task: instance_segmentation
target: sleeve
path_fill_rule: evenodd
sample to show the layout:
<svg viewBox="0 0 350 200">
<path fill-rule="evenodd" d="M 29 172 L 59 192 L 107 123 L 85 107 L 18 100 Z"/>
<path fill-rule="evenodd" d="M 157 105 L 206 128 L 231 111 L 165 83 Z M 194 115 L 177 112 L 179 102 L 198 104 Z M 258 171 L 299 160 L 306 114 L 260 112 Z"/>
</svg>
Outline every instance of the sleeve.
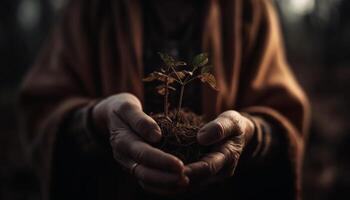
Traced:
<svg viewBox="0 0 350 200">
<path fill-rule="evenodd" d="M 282 38 L 280 32 L 278 19 L 273 6 L 271 2 L 267 0 L 259 0 L 252 3 L 250 16 L 246 16 L 247 24 L 245 32 L 244 31 L 247 44 L 244 51 L 244 62 L 241 77 L 245 77 L 239 87 L 238 96 L 238 106 L 240 111 L 246 113 L 251 116 L 257 128 L 258 150 L 260 162 L 256 163 L 252 169 L 257 177 L 261 177 L 255 181 L 267 186 L 276 181 L 275 185 L 281 186 L 291 182 L 290 187 L 295 195 L 300 194 L 300 180 L 304 146 L 310 118 L 310 107 L 306 96 L 297 82 L 286 61 Z M 269 173 L 264 179 L 260 172 L 264 170 Z M 279 180 L 278 176 L 287 178 Z"/>
<path fill-rule="evenodd" d="M 67 148 L 72 141 L 84 136 L 77 134 L 86 132 L 88 124 L 88 114 L 91 108 L 97 101 L 98 97 L 95 79 L 93 75 L 95 68 L 94 47 L 92 43 L 94 34 L 88 20 L 90 15 L 85 4 L 75 0 L 68 5 L 59 22 L 52 31 L 51 35 L 44 45 L 34 65 L 29 71 L 23 81 L 19 94 L 19 101 L 22 120 L 23 136 L 27 150 L 30 154 L 33 167 L 41 184 L 41 192 L 43 199 L 48 199 L 48 194 L 52 169 L 53 155 L 59 148 Z M 67 140 L 58 147 L 57 144 L 61 137 L 71 136 L 73 133 L 76 136 L 64 138 Z M 80 142 L 84 139 L 78 139 Z"/>
</svg>

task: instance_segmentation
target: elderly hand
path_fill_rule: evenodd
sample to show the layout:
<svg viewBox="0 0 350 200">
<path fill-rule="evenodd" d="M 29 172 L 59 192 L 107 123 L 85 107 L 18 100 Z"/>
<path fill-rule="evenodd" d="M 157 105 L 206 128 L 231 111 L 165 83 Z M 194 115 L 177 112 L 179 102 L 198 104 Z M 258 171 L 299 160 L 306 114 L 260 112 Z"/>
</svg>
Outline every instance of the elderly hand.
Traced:
<svg viewBox="0 0 350 200">
<path fill-rule="evenodd" d="M 206 155 L 197 162 L 192 163 L 186 166 L 185 173 L 190 179 L 192 187 L 196 188 L 200 188 L 205 185 L 219 181 L 221 181 L 233 175 L 243 149 L 254 133 L 254 125 L 251 120 L 243 116 L 239 113 L 235 111 L 226 111 L 220 115 L 214 120 L 205 125 L 199 132 L 197 138 L 198 142 L 203 145 L 211 145 L 211 152 Z"/>
<path fill-rule="evenodd" d="M 168 195 L 175 194 L 183 190 L 184 187 L 188 185 L 189 180 L 184 174 L 184 165 L 181 160 L 172 155 L 153 147 L 146 142 L 153 143 L 158 142 L 161 138 L 161 130 L 154 120 L 143 112 L 140 101 L 133 95 L 126 93 L 116 95 L 112 96 L 102 101 L 94 107 L 92 117 L 98 131 L 103 133 L 110 138 L 110 143 L 112 147 L 114 158 L 119 164 L 136 178 L 144 190 L 154 193 L 164 195 Z"/>
</svg>

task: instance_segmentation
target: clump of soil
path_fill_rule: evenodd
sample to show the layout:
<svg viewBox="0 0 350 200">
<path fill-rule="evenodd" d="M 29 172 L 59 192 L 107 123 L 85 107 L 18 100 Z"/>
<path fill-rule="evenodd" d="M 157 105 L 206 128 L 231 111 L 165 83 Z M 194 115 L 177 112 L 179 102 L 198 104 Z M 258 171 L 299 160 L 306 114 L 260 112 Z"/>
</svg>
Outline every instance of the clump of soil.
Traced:
<svg viewBox="0 0 350 200">
<path fill-rule="evenodd" d="M 193 162 L 198 161 L 203 154 L 207 152 L 207 148 L 198 144 L 197 139 L 197 134 L 200 129 L 204 124 L 203 118 L 188 110 L 182 109 L 176 117 L 176 110 L 169 112 L 168 118 L 165 117 L 163 113 L 157 114 L 151 114 L 151 117 L 157 122 L 161 129 L 163 135 L 162 140 L 159 145 L 159 148 L 166 152 L 174 155 L 181 159 L 185 164 Z"/>
</svg>

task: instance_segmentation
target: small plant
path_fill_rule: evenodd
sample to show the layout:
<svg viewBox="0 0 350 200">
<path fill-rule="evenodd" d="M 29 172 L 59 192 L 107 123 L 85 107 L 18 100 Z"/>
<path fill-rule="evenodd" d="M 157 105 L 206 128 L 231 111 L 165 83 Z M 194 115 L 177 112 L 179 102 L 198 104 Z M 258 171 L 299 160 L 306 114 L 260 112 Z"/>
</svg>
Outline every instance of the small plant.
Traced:
<svg viewBox="0 0 350 200">
<path fill-rule="evenodd" d="M 191 112 L 186 112 L 182 110 L 182 105 L 185 87 L 190 83 L 196 80 L 200 80 L 202 82 L 207 84 L 216 91 L 217 89 L 216 80 L 211 72 L 213 67 L 208 64 L 208 56 L 206 53 L 202 53 L 195 56 L 192 61 L 187 64 L 186 62 L 178 60 L 164 53 L 159 53 L 160 57 L 163 61 L 163 65 L 160 69 L 153 72 L 146 76 L 143 80 L 145 82 L 158 81 L 161 83 L 156 88 L 157 93 L 164 96 L 164 113 L 162 114 L 151 115 L 161 127 L 165 140 L 162 145 L 162 149 L 174 154 L 181 158 L 185 162 L 194 161 L 198 158 L 202 149 L 196 141 L 196 134 L 203 124 L 201 117 Z M 170 103 L 168 97 L 170 93 L 176 91 L 176 85 L 180 87 L 180 92 L 177 107 L 174 112 L 169 112 Z M 184 149 L 183 147 L 190 147 Z"/>
<path fill-rule="evenodd" d="M 180 66 L 185 66 L 186 64 L 187 63 L 181 61 L 177 61 L 173 58 L 167 54 L 159 53 L 160 56 L 163 61 L 165 66 L 161 67 L 159 71 L 155 71 L 150 74 L 145 78 L 144 77 L 143 81 L 148 82 L 157 80 L 163 83 L 156 88 L 156 89 L 159 94 L 164 96 L 164 113 L 167 118 L 168 118 L 169 103 L 168 101 L 169 91 L 171 90 L 175 91 L 176 89 L 170 85 L 172 84 L 180 78 L 181 74 L 175 70 Z"/>
<path fill-rule="evenodd" d="M 178 103 L 177 112 L 177 116 L 181 109 L 182 105 L 184 90 L 186 85 L 199 78 L 203 83 L 206 83 L 214 89 L 217 90 L 216 81 L 215 77 L 211 74 L 212 66 L 208 64 L 208 55 L 205 53 L 203 53 L 196 55 L 188 67 L 188 70 L 184 69 L 179 69 L 179 67 L 187 66 L 187 62 L 177 60 L 172 57 L 168 55 L 163 53 L 158 53 L 163 61 L 165 66 L 161 67 L 159 71 L 155 71 L 148 75 L 143 81 L 148 82 L 157 80 L 163 83 L 155 88 L 159 94 L 164 96 L 164 112 L 166 117 L 168 117 L 169 101 L 168 103 L 169 90 L 175 91 L 176 89 L 171 84 L 177 83 L 181 85 L 180 93 L 180 97 Z"/>
</svg>

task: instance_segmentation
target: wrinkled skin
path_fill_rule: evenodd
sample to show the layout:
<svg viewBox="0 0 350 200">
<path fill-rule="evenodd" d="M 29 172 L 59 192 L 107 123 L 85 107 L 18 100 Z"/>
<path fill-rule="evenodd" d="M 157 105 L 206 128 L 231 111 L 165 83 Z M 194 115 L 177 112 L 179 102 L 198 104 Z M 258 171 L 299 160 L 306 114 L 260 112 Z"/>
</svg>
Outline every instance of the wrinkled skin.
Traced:
<svg viewBox="0 0 350 200">
<path fill-rule="evenodd" d="M 243 149 L 249 141 L 254 131 L 254 124 L 247 118 L 235 111 L 230 110 L 221 114 L 214 120 L 205 125 L 199 132 L 197 138 L 198 142 L 202 145 L 211 146 L 212 151 L 198 161 L 190 164 L 185 167 L 185 174 L 190 178 L 193 188 L 199 188 L 211 183 L 223 180 L 232 176 L 233 175 Z"/>
<path fill-rule="evenodd" d="M 143 189 L 149 192 L 161 195 L 174 195 L 182 193 L 190 188 L 199 188 L 209 183 L 222 180 L 223 179 L 232 176 L 240 155 L 245 145 L 253 133 L 254 127 L 253 122 L 234 111 L 227 111 L 218 116 L 218 118 L 205 125 L 199 132 L 197 139 L 200 144 L 212 146 L 212 151 L 197 162 L 185 166 L 181 160 L 172 155 L 155 148 L 151 145 L 160 141 L 162 135 L 159 127 L 153 119 L 142 111 L 142 107 L 140 102 L 134 95 L 126 93 L 121 93 L 107 98 L 95 106 L 93 110 L 93 119 L 96 129 L 110 139 L 110 143 L 112 147 L 114 158 L 124 169 L 132 174 L 136 178 Z"/>
<path fill-rule="evenodd" d="M 154 120 L 143 112 L 140 101 L 135 96 L 125 93 L 112 96 L 102 101 L 93 108 L 93 117 L 96 129 L 105 134 L 105 136 L 110 138 L 110 143 L 113 150 L 114 159 L 127 171 L 133 174 L 144 190 L 161 195 L 171 195 L 183 191 L 189 182 L 188 178 L 184 175 L 184 165 L 182 161 L 176 157 L 151 146 L 150 144 L 160 141 L 161 137 L 161 132 L 159 127 Z M 135 167 L 135 163 L 139 164 Z"/>
</svg>

